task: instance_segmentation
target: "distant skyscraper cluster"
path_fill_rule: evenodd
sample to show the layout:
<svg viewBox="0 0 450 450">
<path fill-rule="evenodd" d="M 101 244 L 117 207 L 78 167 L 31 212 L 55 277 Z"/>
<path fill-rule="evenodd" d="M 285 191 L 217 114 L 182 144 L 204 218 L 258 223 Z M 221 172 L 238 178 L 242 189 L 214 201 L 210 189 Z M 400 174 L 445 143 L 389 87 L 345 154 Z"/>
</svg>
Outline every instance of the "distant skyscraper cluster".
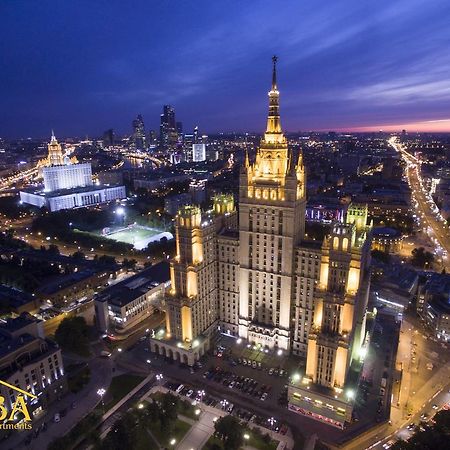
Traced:
<svg viewBox="0 0 450 450">
<path fill-rule="evenodd" d="M 132 140 L 133 144 L 136 149 L 143 150 L 147 148 L 146 142 L 146 138 L 145 127 L 142 115 L 139 114 L 136 119 L 132 121 L 133 131 Z"/>
<path fill-rule="evenodd" d="M 169 105 L 164 105 L 163 110 L 160 119 L 160 144 L 161 148 L 165 149 L 177 147 L 176 146 L 178 142 L 178 138 L 177 123 L 175 119 L 175 112 L 173 107 Z M 179 122 L 181 130 L 182 128 L 181 123 Z"/>
</svg>

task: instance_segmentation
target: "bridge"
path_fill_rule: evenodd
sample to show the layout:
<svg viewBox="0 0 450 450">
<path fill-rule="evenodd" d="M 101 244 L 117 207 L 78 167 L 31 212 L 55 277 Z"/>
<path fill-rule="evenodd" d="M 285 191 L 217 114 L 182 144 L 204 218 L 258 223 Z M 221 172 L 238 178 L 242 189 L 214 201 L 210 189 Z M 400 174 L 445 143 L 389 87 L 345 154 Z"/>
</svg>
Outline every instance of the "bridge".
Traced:
<svg viewBox="0 0 450 450">
<path fill-rule="evenodd" d="M 163 163 L 164 162 L 154 157 L 147 154 L 138 153 L 134 152 L 127 152 L 123 155 L 130 158 L 134 158 L 144 160 L 149 160 L 153 162 L 157 167 L 160 167 Z"/>
</svg>

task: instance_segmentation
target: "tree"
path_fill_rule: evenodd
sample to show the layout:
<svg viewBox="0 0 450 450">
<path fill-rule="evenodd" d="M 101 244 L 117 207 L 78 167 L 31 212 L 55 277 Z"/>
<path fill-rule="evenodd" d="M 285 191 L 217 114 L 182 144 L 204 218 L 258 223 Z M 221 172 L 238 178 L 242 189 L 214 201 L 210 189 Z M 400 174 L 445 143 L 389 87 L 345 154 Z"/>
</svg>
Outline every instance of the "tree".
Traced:
<svg viewBox="0 0 450 450">
<path fill-rule="evenodd" d="M 444 410 L 437 413 L 434 418 L 434 425 L 429 426 L 425 425 L 425 431 L 416 431 L 408 441 L 401 440 L 395 443 L 392 447 L 393 450 L 443 450 L 448 448 L 448 443 L 450 436 L 450 410 Z"/>
<path fill-rule="evenodd" d="M 122 265 L 127 271 L 127 272 L 130 270 L 134 270 L 136 266 L 137 262 L 135 259 L 130 259 L 124 258 Z"/>
<path fill-rule="evenodd" d="M 116 264 L 116 260 L 114 256 L 106 255 L 104 255 L 98 256 L 97 253 L 94 257 L 94 261 L 95 261 L 100 265 L 111 265 Z"/>
<path fill-rule="evenodd" d="M 102 450 L 121 450 L 125 448 L 131 449 L 136 448 L 137 439 L 136 420 L 132 413 L 127 413 L 122 418 L 115 422 L 111 430 L 101 445 Z"/>
<path fill-rule="evenodd" d="M 85 259 L 86 257 L 86 256 L 83 252 L 79 251 L 76 251 L 71 255 L 73 259 L 80 261 Z"/>
<path fill-rule="evenodd" d="M 59 255 L 60 253 L 60 251 L 57 245 L 53 244 L 52 244 L 48 247 L 47 252 L 49 252 L 51 254 L 55 255 Z"/>
<path fill-rule="evenodd" d="M 224 442 L 224 450 L 238 450 L 242 446 L 243 442 L 243 428 L 238 419 L 230 415 L 228 415 L 218 419 L 215 423 L 215 432 L 220 439 Z"/>
<path fill-rule="evenodd" d="M 160 419 L 161 431 L 168 433 L 172 431 L 174 425 L 177 418 L 177 413 L 179 398 L 170 393 L 167 393 L 163 396 L 162 401 L 160 415 Z"/>
<path fill-rule="evenodd" d="M 412 250 L 412 257 L 411 261 L 414 266 L 421 268 L 430 268 L 434 261 L 434 256 L 431 252 L 425 251 L 424 247 L 420 247 Z"/>
<path fill-rule="evenodd" d="M 84 317 L 77 316 L 75 317 L 69 317 L 62 320 L 55 333 L 55 338 L 56 340 L 63 350 L 70 351 L 85 356 L 89 354 L 88 327 L 84 318 Z"/>
<path fill-rule="evenodd" d="M 153 401 L 147 405 L 145 412 L 151 422 L 155 422 L 160 419 L 159 418 L 160 414 L 160 409 L 158 405 L 155 401 Z"/>
<path fill-rule="evenodd" d="M 450 410 L 441 410 L 434 416 L 435 428 L 441 430 L 446 433 L 450 435 Z"/>
<path fill-rule="evenodd" d="M 373 250 L 372 249 L 371 254 L 373 258 L 385 263 L 389 263 L 391 258 L 390 259 L 390 255 L 386 252 L 378 250 Z"/>
</svg>

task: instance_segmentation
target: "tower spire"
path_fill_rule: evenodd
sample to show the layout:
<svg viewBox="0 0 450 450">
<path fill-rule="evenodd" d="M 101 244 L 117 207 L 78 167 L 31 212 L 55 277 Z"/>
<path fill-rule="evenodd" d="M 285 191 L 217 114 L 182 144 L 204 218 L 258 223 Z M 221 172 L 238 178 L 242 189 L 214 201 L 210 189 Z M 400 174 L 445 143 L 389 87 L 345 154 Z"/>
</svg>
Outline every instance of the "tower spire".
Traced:
<svg viewBox="0 0 450 450">
<path fill-rule="evenodd" d="M 273 65 L 272 82 L 272 90 L 276 90 L 277 89 L 276 70 L 276 64 L 278 60 L 278 58 L 275 54 L 272 58 Z"/>
<path fill-rule="evenodd" d="M 279 142 L 283 141 L 282 131 L 280 122 L 279 107 L 279 92 L 277 88 L 277 81 L 276 66 L 278 59 L 278 57 L 274 55 L 272 58 L 273 65 L 272 80 L 272 84 L 271 89 L 268 94 L 269 96 L 269 111 L 266 131 L 265 136 L 265 140 L 268 142 Z"/>
</svg>

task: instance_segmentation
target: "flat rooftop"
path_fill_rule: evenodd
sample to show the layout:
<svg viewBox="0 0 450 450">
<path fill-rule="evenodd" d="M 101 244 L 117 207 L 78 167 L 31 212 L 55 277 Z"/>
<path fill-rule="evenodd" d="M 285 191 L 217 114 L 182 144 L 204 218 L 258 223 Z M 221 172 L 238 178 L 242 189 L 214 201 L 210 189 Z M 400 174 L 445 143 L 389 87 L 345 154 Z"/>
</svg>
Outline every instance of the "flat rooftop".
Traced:
<svg viewBox="0 0 450 450">
<path fill-rule="evenodd" d="M 59 291 L 67 288 L 84 280 L 86 280 L 105 270 L 104 268 L 99 268 L 97 269 L 87 269 L 80 271 L 67 275 L 56 278 L 55 280 L 45 284 L 37 289 L 37 294 L 44 295 L 51 295 Z"/>
<path fill-rule="evenodd" d="M 42 187 L 38 188 L 23 189 L 22 192 L 26 192 L 32 194 L 41 196 L 47 198 L 59 197 L 62 196 L 77 193 L 93 192 L 111 188 L 122 187 L 122 185 L 97 185 L 93 184 L 88 186 L 82 186 L 69 189 L 63 189 L 50 192 L 45 192 Z"/>
<path fill-rule="evenodd" d="M 170 280 L 170 267 L 169 263 L 164 261 L 143 270 L 137 274 L 118 283 L 106 289 L 96 296 L 96 301 L 105 302 L 120 307 L 124 306 L 138 298 L 157 286 Z"/>
<path fill-rule="evenodd" d="M 0 303 L 5 306 L 8 305 L 15 308 L 19 307 L 33 301 L 33 296 L 30 294 L 4 285 L 0 285 Z"/>
</svg>

